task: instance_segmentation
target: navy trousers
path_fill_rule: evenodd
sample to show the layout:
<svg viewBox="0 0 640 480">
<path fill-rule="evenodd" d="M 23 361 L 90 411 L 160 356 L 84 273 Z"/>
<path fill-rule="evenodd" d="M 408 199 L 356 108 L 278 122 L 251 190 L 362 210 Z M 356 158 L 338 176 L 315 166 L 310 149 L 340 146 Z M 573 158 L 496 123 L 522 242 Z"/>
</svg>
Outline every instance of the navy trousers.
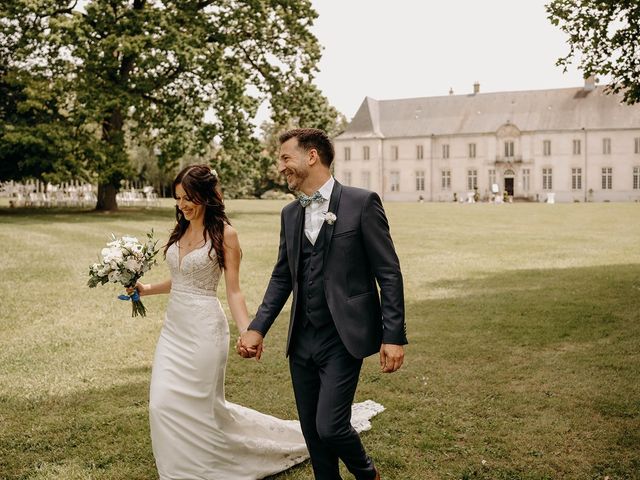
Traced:
<svg viewBox="0 0 640 480">
<path fill-rule="evenodd" d="M 332 322 L 318 328 L 309 323 L 303 327 L 300 321 L 294 332 L 289 357 L 290 369 L 299 417 L 302 429 L 311 458 L 315 480 L 341 480 L 339 469 L 339 458 L 343 461 L 348 470 L 359 480 L 371 480 L 375 478 L 375 469 L 372 461 L 367 455 L 358 434 L 351 426 L 351 409 L 363 360 L 352 357 L 344 346 Z"/>
</svg>

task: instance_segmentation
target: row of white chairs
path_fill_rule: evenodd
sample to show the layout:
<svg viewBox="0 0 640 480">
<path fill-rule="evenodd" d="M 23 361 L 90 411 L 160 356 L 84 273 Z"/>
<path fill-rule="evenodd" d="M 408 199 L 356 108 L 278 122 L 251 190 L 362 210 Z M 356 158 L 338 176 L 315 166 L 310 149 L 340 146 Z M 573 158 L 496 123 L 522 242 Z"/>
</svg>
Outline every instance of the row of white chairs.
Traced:
<svg viewBox="0 0 640 480">
<path fill-rule="evenodd" d="M 118 205 L 125 206 L 137 206 L 156 207 L 160 206 L 160 200 L 157 194 L 152 190 L 145 188 L 144 191 L 124 191 L 117 194 L 116 199 Z"/>
<path fill-rule="evenodd" d="M 25 192 L 15 189 L 10 193 L 6 192 L 4 196 L 9 198 L 9 205 L 12 207 L 94 207 L 98 201 L 96 194 L 92 190 L 75 189 L 68 191 L 59 190 L 48 192 Z M 145 191 L 127 191 L 121 192 L 116 195 L 116 200 L 119 205 L 127 207 L 139 206 L 152 207 L 160 207 L 160 201 L 158 194 L 154 192 L 152 188 L 146 188 Z"/>
<path fill-rule="evenodd" d="M 95 206 L 97 202 L 97 198 L 94 192 L 69 192 L 57 191 L 52 193 L 38 192 L 32 192 L 25 194 L 18 192 L 14 193 L 9 199 L 10 206 L 15 207 L 86 207 Z"/>
</svg>

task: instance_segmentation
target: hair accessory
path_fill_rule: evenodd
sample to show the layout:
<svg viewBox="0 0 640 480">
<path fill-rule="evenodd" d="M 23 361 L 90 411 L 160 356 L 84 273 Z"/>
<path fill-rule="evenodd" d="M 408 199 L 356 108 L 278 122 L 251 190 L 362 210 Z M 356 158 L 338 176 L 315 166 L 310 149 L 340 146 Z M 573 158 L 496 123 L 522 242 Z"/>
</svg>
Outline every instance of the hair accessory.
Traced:
<svg viewBox="0 0 640 480">
<path fill-rule="evenodd" d="M 215 169 L 211 169 L 210 171 L 211 175 L 212 175 L 217 178 L 218 178 L 218 175 Z"/>
</svg>

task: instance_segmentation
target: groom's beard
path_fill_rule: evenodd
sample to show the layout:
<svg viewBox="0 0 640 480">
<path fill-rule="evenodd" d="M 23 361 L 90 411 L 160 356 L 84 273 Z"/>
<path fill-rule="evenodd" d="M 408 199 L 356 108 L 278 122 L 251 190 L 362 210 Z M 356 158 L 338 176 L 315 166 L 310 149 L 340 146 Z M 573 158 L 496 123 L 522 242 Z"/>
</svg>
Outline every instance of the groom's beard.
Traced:
<svg viewBox="0 0 640 480">
<path fill-rule="evenodd" d="M 287 184 L 289 190 L 295 192 L 299 192 L 302 184 L 308 177 L 309 175 L 307 171 L 301 172 L 290 170 L 284 171 Z M 288 172 L 291 175 L 287 175 Z"/>
</svg>

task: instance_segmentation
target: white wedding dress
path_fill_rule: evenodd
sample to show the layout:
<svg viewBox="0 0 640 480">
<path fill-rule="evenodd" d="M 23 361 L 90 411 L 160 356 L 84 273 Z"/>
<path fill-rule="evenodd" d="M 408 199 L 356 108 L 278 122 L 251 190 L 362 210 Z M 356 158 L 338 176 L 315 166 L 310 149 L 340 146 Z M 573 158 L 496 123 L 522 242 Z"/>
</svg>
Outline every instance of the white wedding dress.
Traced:
<svg viewBox="0 0 640 480">
<path fill-rule="evenodd" d="M 172 285 L 164 323 L 156 349 L 152 370 L 149 408 L 152 445 L 160 480 L 255 480 L 287 469 L 309 457 L 298 421 L 282 420 L 226 401 L 224 391 L 225 370 L 230 340 L 228 323 L 216 294 L 217 287 L 221 274 L 214 254 L 209 258 L 210 241 L 203 246 L 185 255 L 180 266 L 178 246 L 174 243 L 167 250 L 167 262 L 171 273 Z M 352 424 L 359 432 L 370 428 L 369 419 L 385 408 L 371 400 L 353 406 Z"/>
</svg>

